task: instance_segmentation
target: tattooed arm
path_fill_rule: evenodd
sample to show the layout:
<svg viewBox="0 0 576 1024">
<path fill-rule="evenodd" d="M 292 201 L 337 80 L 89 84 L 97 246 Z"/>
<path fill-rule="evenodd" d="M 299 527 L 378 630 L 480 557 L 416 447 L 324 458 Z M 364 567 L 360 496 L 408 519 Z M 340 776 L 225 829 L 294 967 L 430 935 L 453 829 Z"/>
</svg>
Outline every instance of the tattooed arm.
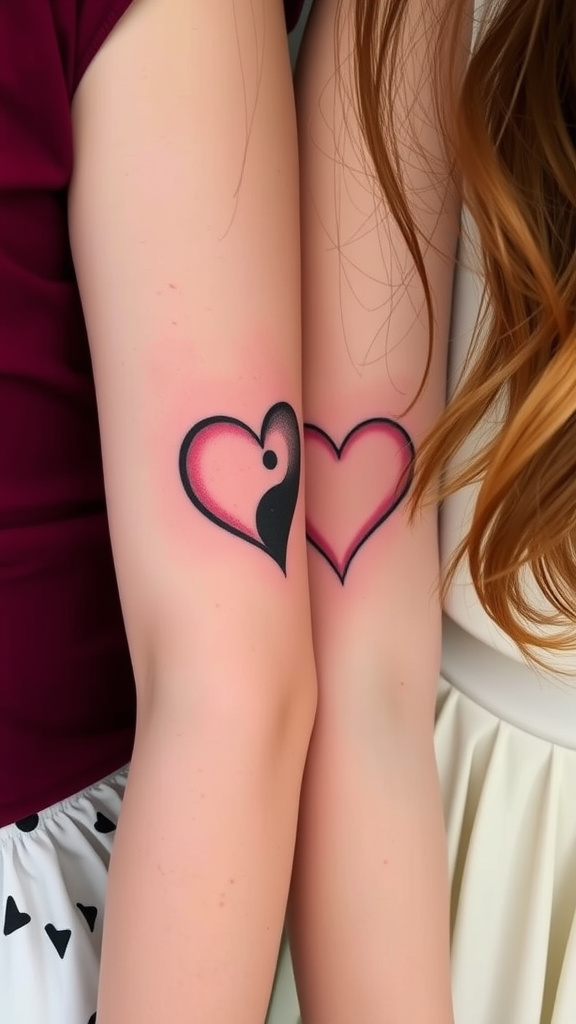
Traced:
<svg viewBox="0 0 576 1024">
<path fill-rule="evenodd" d="M 301 778 L 315 702 L 303 508 L 300 493 L 301 407 L 298 203 L 295 115 L 281 1 L 136 0 L 87 71 L 74 100 L 75 170 L 69 209 L 73 250 L 91 345 L 99 409 L 112 541 L 138 693 L 138 723 L 134 756 L 111 866 L 97 1024 L 263 1023 L 269 997 L 289 884 Z"/>
<path fill-rule="evenodd" d="M 411 113 L 403 122 L 418 134 L 422 152 L 406 136 L 403 145 L 415 214 L 427 239 L 426 265 L 436 308 L 436 336 L 427 387 L 409 412 L 424 374 L 428 349 L 428 328 L 422 291 L 399 231 L 379 196 L 353 108 L 351 62 L 346 59 L 335 72 L 335 0 L 316 0 L 297 71 L 302 187 L 307 517 L 315 649 L 319 683 L 319 708 L 304 781 L 291 908 L 291 939 L 304 1024 L 409 1024 L 449 1024 L 452 1018 L 449 978 L 448 891 L 442 813 L 433 747 L 433 724 L 440 641 L 440 610 L 436 592 L 438 561 L 436 510 L 428 509 L 410 525 L 407 506 L 415 447 L 444 403 L 448 325 L 458 213 L 448 180 L 426 74 L 425 11 L 434 11 L 428 0 L 413 0 L 413 48 L 407 56 L 404 89 L 397 98 Z M 341 55 L 352 51 L 351 0 L 345 0 Z"/>
</svg>

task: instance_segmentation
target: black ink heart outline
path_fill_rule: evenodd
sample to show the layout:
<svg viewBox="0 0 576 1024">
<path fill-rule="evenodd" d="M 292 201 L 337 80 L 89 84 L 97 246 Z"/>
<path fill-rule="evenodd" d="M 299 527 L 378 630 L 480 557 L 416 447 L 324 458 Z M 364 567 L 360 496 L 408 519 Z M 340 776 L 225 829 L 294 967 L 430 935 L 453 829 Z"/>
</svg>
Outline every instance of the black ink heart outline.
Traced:
<svg viewBox="0 0 576 1024">
<path fill-rule="evenodd" d="M 259 436 L 246 422 L 233 417 L 216 415 L 201 420 L 188 431 L 180 447 L 179 460 L 180 478 L 188 498 L 199 512 L 219 527 L 262 550 L 272 558 L 286 577 L 286 563 L 288 539 L 299 492 L 301 456 L 300 434 L 296 415 L 292 407 L 286 402 L 277 402 L 264 415 Z M 256 510 L 256 526 L 260 541 L 218 517 L 201 501 L 190 482 L 187 469 L 188 452 L 193 441 L 200 432 L 208 427 L 217 424 L 229 424 L 239 427 L 249 435 L 264 452 L 268 432 L 275 425 L 283 426 L 288 450 L 288 468 L 282 481 L 264 493 L 261 497 Z M 283 491 L 284 501 L 280 506 L 273 505 L 276 497 Z"/>
<path fill-rule="evenodd" d="M 394 427 L 403 436 L 410 453 L 410 461 L 404 485 L 393 503 L 362 538 L 350 555 L 342 573 L 334 563 L 325 550 L 306 532 L 307 539 L 310 544 L 328 563 L 343 586 L 353 560 L 361 548 L 379 527 L 386 521 L 399 505 L 407 494 L 412 482 L 414 474 L 415 446 L 410 436 L 404 427 L 397 421 L 388 417 L 372 417 L 357 424 L 348 432 L 339 446 L 335 443 L 330 435 L 321 428 L 311 423 L 304 423 L 304 438 L 307 431 L 312 431 L 326 440 L 334 452 L 339 463 L 347 445 L 354 435 L 363 429 L 374 424 L 381 424 Z"/>
</svg>

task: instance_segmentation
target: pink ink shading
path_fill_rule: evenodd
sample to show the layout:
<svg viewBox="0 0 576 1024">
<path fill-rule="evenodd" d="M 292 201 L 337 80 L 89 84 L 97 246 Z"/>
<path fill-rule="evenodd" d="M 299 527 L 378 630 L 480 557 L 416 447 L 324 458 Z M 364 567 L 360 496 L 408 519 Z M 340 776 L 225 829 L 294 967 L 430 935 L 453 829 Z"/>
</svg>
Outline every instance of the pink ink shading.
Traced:
<svg viewBox="0 0 576 1024">
<path fill-rule="evenodd" d="M 343 583 L 351 563 L 358 551 L 375 530 L 386 521 L 408 491 L 414 458 L 414 448 L 407 431 L 393 420 L 383 419 L 373 419 L 360 424 L 349 433 L 339 448 L 328 435 L 315 426 L 309 425 L 305 427 L 306 447 L 314 444 L 319 447 L 323 458 L 328 458 L 337 471 L 345 474 L 350 473 L 347 457 L 368 439 L 382 437 L 388 448 L 388 454 L 393 454 L 396 465 L 394 475 L 386 472 L 390 465 L 374 466 L 374 473 L 382 476 L 382 490 L 373 505 L 360 514 L 360 522 L 346 542 L 340 553 L 335 542 L 315 521 L 310 511 L 307 515 L 306 527 L 308 539 L 331 565 Z M 347 490 L 352 496 L 362 491 L 362 480 L 354 480 L 354 466 Z M 330 496 L 323 495 L 323 502 L 329 501 Z"/>
<path fill-rule="evenodd" d="M 197 510 L 211 522 L 264 551 L 275 562 L 285 575 L 289 536 L 299 491 L 301 467 L 300 436 L 296 414 L 290 403 L 280 401 L 271 406 L 263 417 L 260 436 L 243 421 L 224 415 L 216 415 L 197 422 L 185 435 L 179 448 L 178 465 L 181 482 L 187 496 Z"/>
<path fill-rule="evenodd" d="M 208 450 L 214 440 L 229 437 L 240 439 L 244 443 L 254 446 L 260 455 L 261 450 L 257 442 L 243 426 L 229 423 L 212 423 L 199 431 L 191 443 L 186 456 L 186 468 L 190 484 L 200 502 L 212 515 L 226 525 L 243 533 L 255 541 L 259 540 L 254 522 L 244 521 L 232 511 L 220 504 L 211 491 L 204 475 L 205 458 Z"/>
</svg>

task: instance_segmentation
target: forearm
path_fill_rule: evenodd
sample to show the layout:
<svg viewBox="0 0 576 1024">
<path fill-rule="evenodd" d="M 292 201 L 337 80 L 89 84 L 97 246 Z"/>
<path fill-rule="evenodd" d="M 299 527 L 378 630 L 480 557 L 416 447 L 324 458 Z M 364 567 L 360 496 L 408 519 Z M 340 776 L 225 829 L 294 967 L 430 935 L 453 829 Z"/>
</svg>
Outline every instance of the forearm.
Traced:
<svg viewBox="0 0 576 1024">
<path fill-rule="evenodd" d="M 304 1024 L 404 1024 L 408 1021 L 424 1021 L 428 1024 L 449 1024 L 452 1020 L 449 982 L 448 891 L 443 821 L 432 739 L 432 723 L 415 727 L 401 715 L 391 715 L 383 700 L 380 707 L 358 709 L 356 715 L 333 706 L 319 714 L 308 759 L 302 799 L 297 854 L 291 904 L 291 936 Z M 387 680 L 393 688 L 400 680 Z"/>
<path fill-rule="evenodd" d="M 429 243 L 422 250 L 434 321 L 434 337 L 431 343 L 424 291 L 388 202 L 375 185 L 376 174 L 356 112 L 354 66 L 355 0 L 316 0 L 298 67 L 297 94 L 300 140 L 303 247 L 303 320 L 306 441 L 306 509 L 319 709 L 304 781 L 291 906 L 291 936 L 304 1024 L 450 1024 L 449 905 L 442 813 L 433 750 L 434 709 L 440 639 L 438 542 L 435 509 L 409 516 L 410 491 L 420 443 L 443 407 L 454 253 L 458 232 L 458 211 L 435 101 L 425 25 L 437 15 L 436 5 L 415 0 L 407 5 L 416 33 L 403 35 L 396 54 L 399 73 L 394 102 L 401 174 L 416 232 Z"/>
<path fill-rule="evenodd" d="M 431 510 L 411 533 L 400 520 L 390 525 L 390 535 L 374 534 L 354 575 L 338 588 L 313 550 L 310 557 L 311 586 L 319 692 L 319 706 L 304 780 L 291 907 L 291 936 L 304 1024 L 404 1024 L 411 1020 L 435 1024 L 450 1024 L 449 900 L 443 818 L 433 744 L 434 713 L 441 625 L 436 586 L 435 514 Z M 418 566 L 418 587 L 408 565 Z"/>
<path fill-rule="evenodd" d="M 93 62 L 74 99 L 75 172 L 70 195 L 71 240 L 91 349 L 99 408 L 108 511 L 117 575 L 138 693 L 138 729 L 135 753 L 112 863 L 104 940 L 98 1024 L 263 1023 L 289 882 L 298 794 L 314 703 L 303 505 L 301 494 L 300 295 L 297 156 L 293 93 L 281 1 L 242 5 L 233 0 L 143 0 L 134 4 Z"/>
<path fill-rule="evenodd" d="M 294 681 L 292 697 L 277 703 L 276 714 L 238 714 L 237 709 L 204 709 L 193 723 L 184 716 L 180 722 L 157 706 L 153 716 L 144 711 L 140 721 L 129 782 L 112 861 L 107 906 L 98 1014 L 99 1024 L 144 1024 L 158 1021 L 251 1024 L 262 1024 L 265 1018 L 285 910 L 292 858 L 300 784 L 313 710 L 313 684 L 302 675 Z"/>
</svg>

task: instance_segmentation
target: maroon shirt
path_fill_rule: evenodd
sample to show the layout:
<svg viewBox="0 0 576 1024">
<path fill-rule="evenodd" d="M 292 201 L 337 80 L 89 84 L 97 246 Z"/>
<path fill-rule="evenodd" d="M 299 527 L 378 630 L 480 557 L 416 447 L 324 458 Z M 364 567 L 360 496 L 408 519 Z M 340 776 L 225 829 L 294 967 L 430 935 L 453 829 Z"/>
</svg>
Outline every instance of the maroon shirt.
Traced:
<svg viewBox="0 0 576 1024">
<path fill-rule="evenodd" d="M 131 0 L 6 0 L 0 4 L 0 826 L 21 818 L 70 795 L 119 767 L 131 757 L 135 715 L 134 685 L 114 574 L 106 515 L 96 407 L 88 345 L 68 241 L 67 198 L 73 159 L 70 108 L 74 91 L 92 58 Z M 293 28 L 301 5 L 287 0 L 287 23 Z"/>
</svg>

